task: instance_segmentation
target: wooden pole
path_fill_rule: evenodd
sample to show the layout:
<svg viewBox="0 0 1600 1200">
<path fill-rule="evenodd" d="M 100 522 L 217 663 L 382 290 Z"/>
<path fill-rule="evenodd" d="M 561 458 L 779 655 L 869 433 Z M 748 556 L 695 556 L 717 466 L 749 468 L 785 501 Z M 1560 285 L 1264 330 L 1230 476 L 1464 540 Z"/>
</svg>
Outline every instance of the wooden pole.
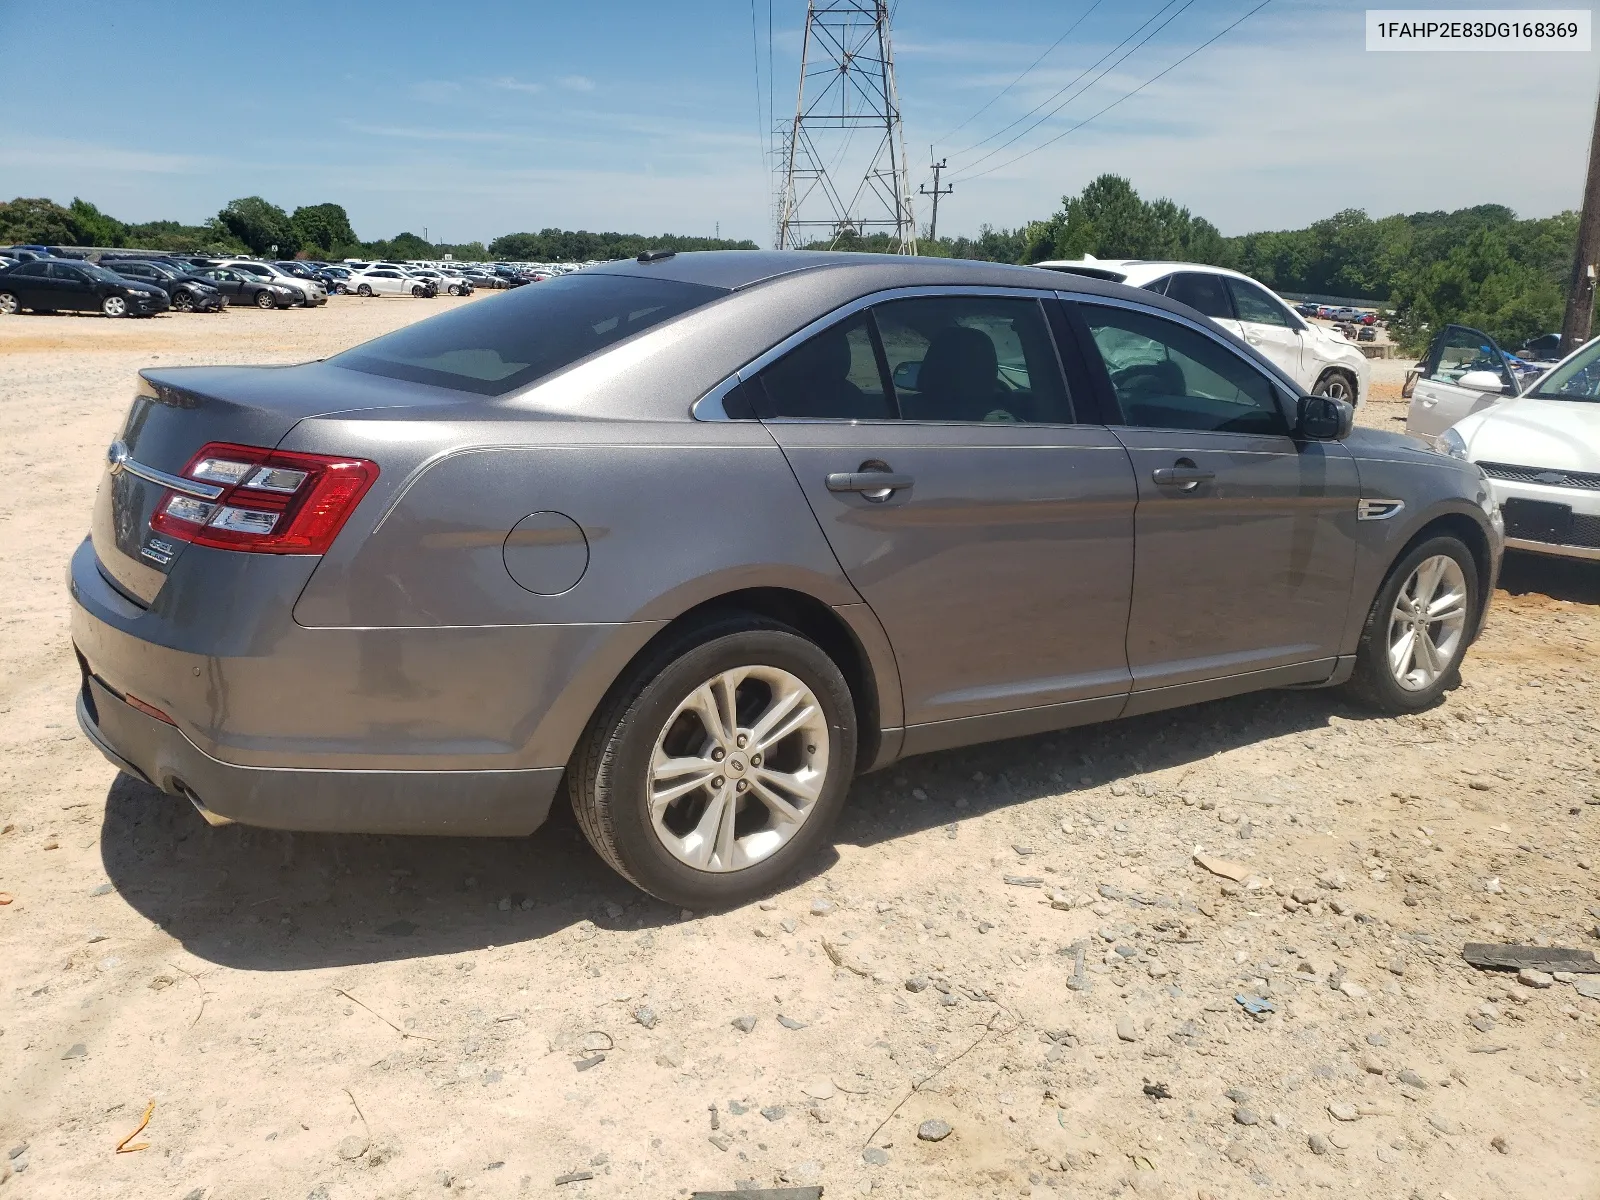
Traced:
<svg viewBox="0 0 1600 1200">
<path fill-rule="evenodd" d="M 1597 111 L 1592 133 L 1583 203 L 1578 232 L 1577 244 L 1562 327 L 1561 354 L 1569 353 L 1590 338 L 1596 286 L 1596 272 L 1600 267 L 1600 101 L 1597 101 Z"/>
</svg>

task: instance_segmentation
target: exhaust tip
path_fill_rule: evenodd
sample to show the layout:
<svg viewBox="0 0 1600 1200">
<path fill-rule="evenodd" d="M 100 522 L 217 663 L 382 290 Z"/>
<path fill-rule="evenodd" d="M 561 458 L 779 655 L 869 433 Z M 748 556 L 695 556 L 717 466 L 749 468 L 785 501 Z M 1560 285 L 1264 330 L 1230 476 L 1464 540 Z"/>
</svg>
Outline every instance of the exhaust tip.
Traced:
<svg viewBox="0 0 1600 1200">
<path fill-rule="evenodd" d="M 217 813 L 208 808 L 195 793 L 180 781 L 175 781 L 175 785 L 178 791 L 190 801 L 196 811 L 210 826 L 218 828 L 230 826 L 236 823 L 233 819 Z"/>
</svg>

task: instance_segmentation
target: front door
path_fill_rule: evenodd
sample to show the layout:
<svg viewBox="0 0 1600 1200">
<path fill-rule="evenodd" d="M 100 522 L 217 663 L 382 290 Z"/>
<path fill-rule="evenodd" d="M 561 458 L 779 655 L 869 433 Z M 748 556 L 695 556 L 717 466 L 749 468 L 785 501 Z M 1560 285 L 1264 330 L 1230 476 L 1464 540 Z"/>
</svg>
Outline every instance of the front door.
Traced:
<svg viewBox="0 0 1600 1200">
<path fill-rule="evenodd" d="M 1131 456 L 1139 495 L 1135 524 L 1135 570 L 1127 648 L 1134 691 L 1128 711 L 1143 709 L 1139 693 L 1187 685 L 1210 686 L 1210 695 L 1259 685 L 1266 671 L 1274 682 L 1312 682 L 1331 675 L 1351 593 L 1359 480 L 1353 460 L 1343 446 L 1291 437 L 1280 384 L 1217 336 L 1171 316 L 1134 308 L 1082 302 L 1077 307 L 1105 369 L 1101 381 L 1122 424 L 1113 428 Z M 1239 686 L 1215 686 L 1232 678 Z"/>
<path fill-rule="evenodd" d="M 1492 338 L 1478 330 L 1450 324 L 1435 338 L 1415 384 L 1408 413 L 1407 432 L 1434 444 L 1440 434 L 1471 413 L 1516 395 L 1518 389 L 1504 355 Z M 1459 380 L 1472 373 L 1493 375 L 1501 382 L 1499 392 L 1461 386 Z"/>
<path fill-rule="evenodd" d="M 1251 281 L 1231 277 L 1222 277 L 1233 301 L 1243 339 L 1308 391 L 1315 381 L 1307 379 L 1302 364 L 1302 323 L 1274 296 Z"/>
<path fill-rule="evenodd" d="M 99 309 L 99 298 L 93 283 L 88 275 L 82 268 L 66 263 L 51 263 L 49 278 L 51 290 L 47 306 L 66 311 L 94 311 Z"/>
<path fill-rule="evenodd" d="M 753 404 L 784 451 L 844 571 L 883 625 L 897 658 L 904 701 L 908 753 L 1117 715 L 1130 685 L 1123 640 L 1132 579 L 1132 518 L 1136 492 L 1125 452 L 1104 426 L 1076 424 L 1039 296 L 998 292 L 891 299 L 833 324 L 761 371 L 748 386 Z M 1011 725 L 987 722 L 1008 713 Z"/>
</svg>

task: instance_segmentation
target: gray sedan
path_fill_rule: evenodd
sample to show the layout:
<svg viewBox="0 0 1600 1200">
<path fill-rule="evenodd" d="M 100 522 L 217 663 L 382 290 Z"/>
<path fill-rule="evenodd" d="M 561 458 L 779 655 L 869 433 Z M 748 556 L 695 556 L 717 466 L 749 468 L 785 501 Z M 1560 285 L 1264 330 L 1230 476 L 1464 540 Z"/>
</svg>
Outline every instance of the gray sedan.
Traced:
<svg viewBox="0 0 1600 1200">
<path fill-rule="evenodd" d="M 824 843 L 855 775 L 910 755 L 1145 713 L 1263 688 L 1343 686 L 1380 710 L 1402 714 L 1436 703 L 1482 624 L 1502 553 L 1499 516 L 1480 470 L 1396 435 L 1353 429 L 1347 403 L 1309 395 L 1243 343 L 1175 300 L 1092 279 L 971 262 L 815 253 L 648 254 L 507 292 L 301 367 L 148 368 L 106 465 L 91 529 L 70 565 L 81 727 L 116 766 L 194 804 L 207 820 L 298 830 L 511 835 L 530 833 L 564 796 L 600 855 L 645 891 L 689 907 L 734 903 L 774 887 Z"/>
</svg>

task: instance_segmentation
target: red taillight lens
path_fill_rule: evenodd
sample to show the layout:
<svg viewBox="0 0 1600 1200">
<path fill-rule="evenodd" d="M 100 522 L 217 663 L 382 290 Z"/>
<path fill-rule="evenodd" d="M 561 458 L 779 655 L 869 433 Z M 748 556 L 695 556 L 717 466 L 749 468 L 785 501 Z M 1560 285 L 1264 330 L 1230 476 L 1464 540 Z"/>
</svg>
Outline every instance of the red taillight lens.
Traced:
<svg viewBox="0 0 1600 1200">
<path fill-rule="evenodd" d="M 169 490 L 158 505 L 150 526 L 167 536 L 205 546 L 253 552 L 323 555 L 380 472 L 376 464 L 367 460 L 288 452 L 223 443 L 210 443 L 200 449 L 182 472 L 185 477 L 223 489 L 220 495 L 204 500 Z"/>
</svg>

